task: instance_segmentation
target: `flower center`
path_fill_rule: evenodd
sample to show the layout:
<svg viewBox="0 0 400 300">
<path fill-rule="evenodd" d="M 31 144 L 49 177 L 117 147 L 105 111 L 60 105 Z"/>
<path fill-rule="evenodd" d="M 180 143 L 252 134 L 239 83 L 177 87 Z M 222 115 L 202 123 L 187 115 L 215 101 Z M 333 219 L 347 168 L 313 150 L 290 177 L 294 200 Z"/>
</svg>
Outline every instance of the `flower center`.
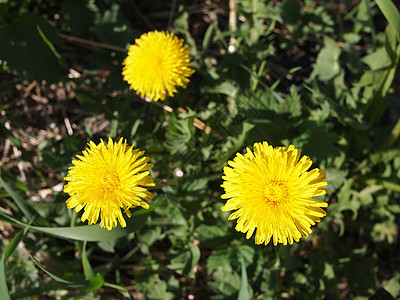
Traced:
<svg viewBox="0 0 400 300">
<path fill-rule="evenodd" d="M 120 184 L 120 180 L 118 174 L 114 171 L 109 171 L 103 176 L 102 181 L 102 185 L 104 189 L 110 192 L 112 192 L 119 188 Z"/>
<path fill-rule="evenodd" d="M 266 202 L 270 204 L 275 205 L 281 204 L 285 202 L 289 195 L 288 187 L 285 183 L 277 181 L 272 181 L 265 187 L 264 192 L 264 198 Z"/>
<path fill-rule="evenodd" d="M 145 70 L 152 74 L 152 76 L 160 76 L 160 72 L 163 72 L 164 70 L 164 60 L 162 56 L 158 53 L 152 53 L 146 61 L 146 63 L 144 66 Z M 153 74 L 156 72 L 158 74 Z"/>
</svg>

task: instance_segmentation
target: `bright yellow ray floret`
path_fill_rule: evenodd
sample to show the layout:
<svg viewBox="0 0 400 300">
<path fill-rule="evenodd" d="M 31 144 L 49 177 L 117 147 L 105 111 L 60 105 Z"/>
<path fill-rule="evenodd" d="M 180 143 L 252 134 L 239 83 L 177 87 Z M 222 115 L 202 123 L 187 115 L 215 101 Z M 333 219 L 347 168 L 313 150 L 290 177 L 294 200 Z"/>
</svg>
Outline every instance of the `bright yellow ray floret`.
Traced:
<svg viewBox="0 0 400 300">
<path fill-rule="evenodd" d="M 83 155 L 77 155 L 78 160 L 72 160 L 73 166 L 69 168 L 68 174 L 64 179 L 69 182 L 64 186 L 64 192 L 69 194 L 70 198 L 66 201 L 69 209 L 74 208 L 78 212 L 84 207 L 84 212 L 81 218 L 82 221 L 88 220 L 89 225 L 97 223 L 99 216 L 102 222 L 103 226 L 109 230 L 117 226 L 117 219 L 122 227 L 126 227 L 126 223 L 122 214 L 121 208 L 127 216 L 131 218 L 130 208 L 140 206 L 148 210 L 149 206 L 146 201 L 151 201 L 154 196 L 145 187 L 154 186 L 153 179 L 149 174 L 149 170 L 155 165 L 148 163 L 149 157 L 140 157 L 145 153 L 137 149 L 133 149 L 133 145 L 128 147 L 125 140 L 121 138 L 118 143 L 109 138 L 106 146 L 103 141 L 96 145 L 92 141 L 88 143 L 89 147 L 83 151 Z"/>
<path fill-rule="evenodd" d="M 229 166 L 224 168 L 223 186 L 225 193 L 221 197 L 228 200 L 221 210 L 226 211 L 237 210 L 229 216 L 229 220 L 237 219 L 236 231 L 245 233 L 248 240 L 256 230 L 254 243 L 267 245 L 272 238 L 275 246 L 279 243 L 292 245 L 294 241 L 298 242 L 301 237 L 307 237 L 311 232 L 311 226 L 320 221 L 327 213 L 321 207 L 327 207 L 328 203 L 312 198 L 312 197 L 326 194 L 326 173 L 317 168 L 307 171 L 312 166 L 312 160 L 307 156 L 303 156 L 300 160 L 300 151 L 293 146 L 274 148 L 266 142 L 254 144 L 254 154 L 248 147 L 245 155 L 238 153 L 232 161 L 228 161 Z"/>
<path fill-rule="evenodd" d="M 186 88 L 189 81 L 188 77 L 190 77 L 194 72 L 191 61 L 190 51 L 187 45 L 183 45 L 184 41 L 176 36 L 172 33 L 161 31 L 152 31 L 142 35 L 135 40 L 135 44 L 130 46 L 127 56 L 123 63 L 124 66 L 122 71 L 123 79 L 129 83 L 131 89 L 135 90 L 138 95 L 152 99 L 156 101 L 160 99 L 163 100 L 168 96 L 172 97 L 177 91 L 176 87 L 181 87 Z"/>
</svg>

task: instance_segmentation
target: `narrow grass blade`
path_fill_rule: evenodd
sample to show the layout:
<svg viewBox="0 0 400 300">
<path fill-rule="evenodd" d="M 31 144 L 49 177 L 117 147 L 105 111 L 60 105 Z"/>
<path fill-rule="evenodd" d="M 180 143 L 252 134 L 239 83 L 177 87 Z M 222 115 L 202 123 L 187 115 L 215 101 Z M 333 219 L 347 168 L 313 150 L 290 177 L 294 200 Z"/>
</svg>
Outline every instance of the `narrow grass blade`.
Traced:
<svg viewBox="0 0 400 300">
<path fill-rule="evenodd" d="M 0 177 L 0 184 L 4 189 L 10 196 L 18 206 L 26 218 L 30 220 L 34 218 L 36 219 L 33 222 L 34 224 L 39 225 L 49 225 L 49 223 L 39 216 L 37 212 L 29 205 L 27 201 L 26 201 L 20 196 Z"/>
<path fill-rule="evenodd" d="M 14 137 L 11 132 L 14 130 L 17 130 L 17 128 L 10 125 L 12 130 L 8 130 L 5 125 L 5 124 L 1 119 L 0 121 L 0 134 L 10 140 L 14 146 L 18 148 L 19 151 L 21 151 L 22 157 L 28 162 L 29 162 L 33 169 L 35 173 L 43 182 L 47 183 L 47 179 L 39 168 L 33 163 L 31 155 L 26 151 L 22 144 L 20 140 Z"/>
<path fill-rule="evenodd" d="M 5 263 L 7 259 L 14 251 L 24 236 L 27 230 L 25 229 L 26 230 L 21 230 L 10 242 L 5 248 L 5 249 L 0 259 L 0 299 L 2 299 L 6 300 L 11 299 L 9 294 L 6 280 L 5 267 Z"/>
<path fill-rule="evenodd" d="M 238 300 L 249 300 L 250 298 L 248 288 L 248 280 L 246 268 L 243 256 L 241 256 L 241 286 L 238 295 Z"/>
<path fill-rule="evenodd" d="M 67 286 L 63 283 L 62 283 L 55 281 L 51 281 L 45 284 L 44 284 L 37 288 L 30 288 L 26 290 L 17 291 L 16 293 L 12 294 L 12 298 L 15 299 L 37 299 L 33 297 L 36 297 L 42 294 L 51 292 L 52 291 L 57 291 L 64 290 Z"/>
<path fill-rule="evenodd" d="M 83 244 L 82 251 L 81 256 L 82 254 L 82 265 L 84 273 L 86 279 L 89 280 L 94 277 L 94 273 L 92 268 L 90 264 L 87 256 L 86 249 L 87 241 L 84 241 Z"/>
<path fill-rule="evenodd" d="M 47 38 L 41 29 L 39 25 L 37 25 L 37 29 L 44 42 L 45 42 L 55 56 L 59 61 L 62 61 L 62 57 L 61 56 L 55 48 L 54 46 L 48 38 L 47 40 Z"/>
<path fill-rule="evenodd" d="M 5 258 L 4 254 L 3 254 L 0 260 L 0 298 L 6 300 L 11 299 L 9 294 L 6 280 L 5 269 Z"/>
<path fill-rule="evenodd" d="M 102 228 L 98 225 L 91 225 L 71 227 L 46 227 L 30 226 L 27 224 L 18 220 L 14 217 L 8 214 L 6 210 L 0 207 L 0 218 L 9 222 L 19 227 L 24 228 L 29 226 L 29 230 L 40 232 L 56 236 L 56 237 L 81 241 L 101 241 L 114 239 L 122 237 L 136 231 L 144 225 L 149 213 L 161 204 L 162 201 L 157 201 L 147 210 L 142 209 L 132 214 L 131 218 L 127 220 L 127 227 L 123 228 L 119 226 L 109 231 L 104 228 Z"/>
<path fill-rule="evenodd" d="M 131 299 L 131 297 L 128 291 L 124 287 L 117 285 L 105 282 L 104 285 L 105 286 L 116 289 L 118 291 L 125 297 L 128 299 Z"/>
<path fill-rule="evenodd" d="M 375 0 L 375 1 L 385 17 L 395 30 L 396 31 L 399 42 L 400 42 L 400 14 L 396 7 L 391 0 Z"/>
<path fill-rule="evenodd" d="M 53 274 L 43 267 L 43 266 L 36 258 L 31 255 L 30 256 L 37 266 L 43 271 L 50 276 L 50 277 L 58 282 L 70 285 L 74 285 L 74 282 L 72 281 L 66 280 Z M 77 286 L 82 287 L 83 285 L 83 283 L 79 283 L 79 285 Z"/>
<path fill-rule="evenodd" d="M 95 279 L 93 280 L 79 280 L 73 281 L 63 278 L 60 277 L 52 273 L 43 267 L 43 265 L 36 259 L 32 256 L 31 257 L 32 259 L 39 268 L 47 274 L 54 280 L 60 283 L 62 283 L 74 288 L 93 290 L 95 290 L 99 288 L 103 283 L 104 282 L 101 276 L 102 275 L 98 275 L 92 279 Z"/>
</svg>

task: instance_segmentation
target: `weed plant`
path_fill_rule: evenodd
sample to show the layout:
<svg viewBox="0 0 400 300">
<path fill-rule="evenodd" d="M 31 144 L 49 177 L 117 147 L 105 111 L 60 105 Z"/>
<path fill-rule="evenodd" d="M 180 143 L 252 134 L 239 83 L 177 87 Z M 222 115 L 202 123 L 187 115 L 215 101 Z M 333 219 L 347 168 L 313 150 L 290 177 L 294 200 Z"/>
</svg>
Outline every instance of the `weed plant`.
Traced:
<svg viewBox="0 0 400 300">
<path fill-rule="evenodd" d="M 64 0 L 21 1 L 1 0 L 0 5 L 0 220 L 0 299 L 249 299 L 367 299 L 373 295 L 396 298 L 400 296 L 399 248 L 400 198 L 400 104 L 398 63 L 400 55 L 400 15 L 391 0 L 321 1 L 295 1 L 229 0 L 190 1 Z M 236 221 L 228 221 L 229 212 L 220 211 L 226 200 L 221 199 L 223 169 L 236 153 L 245 153 L 247 148 L 263 140 L 276 147 L 293 145 L 311 158 L 315 167 L 326 172 L 328 193 L 317 198 L 328 203 L 326 218 L 312 228 L 314 233 L 292 245 L 256 245 L 254 240 L 235 230 Z M 80 222 L 82 212 L 67 209 L 64 179 L 75 155 L 80 155 L 90 141 L 97 143 L 110 137 L 115 141 L 122 137 L 144 151 L 154 165 L 149 174 L 155 178 L 155 186 L 148 189 L 155 195 L 149 209 L 135 208 L 125 228 L 117 227 L 110 230 Z M 180 87 L 174 96 L 156 102 L 138 96 L 123 79 L 122 70 L 129 46 L 141 35 L 152 30 L 173 32 L 189 46 L 194 72 L 185 89 Z"/>
</svg>

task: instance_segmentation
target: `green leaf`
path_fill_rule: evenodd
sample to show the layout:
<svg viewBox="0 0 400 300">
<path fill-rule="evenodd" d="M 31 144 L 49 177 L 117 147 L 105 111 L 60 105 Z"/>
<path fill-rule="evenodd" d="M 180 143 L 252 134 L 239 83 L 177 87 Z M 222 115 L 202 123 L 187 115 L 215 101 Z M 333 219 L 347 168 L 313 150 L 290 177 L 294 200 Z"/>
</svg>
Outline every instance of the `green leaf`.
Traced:
<svg viewBox="0 0 400 300">
<path fill-rule="evenodd" d="M 247 137 L 251 132 L 255 125 L 245 121 L 240 124 L 240 128 L 235 129 L 239 129 L 240 133 L 239 134 L 231 135 L 230 136 L 226 145 L 225 152 L 224 154 L 220 155 L 219 160 L 224 163 L 235 153 L 243 148 L 243 146 Z"/>
<path fill-rule="evenodd" d="M 229 96 L 231 96 L 234 94 L 235 88 L 235 84 L 232 82 L 228 80 L 225 80 L 225 81 L 218 83 L 212 86 L 207 87 L 203 87 L 202 90 L 204 93 L 217 94 L 221 94 Z"/>
<path fill-rule="evenodd" d="M 378 299 L 391 300 L 395 300 L 395 298 L 391 296 L 391 294 L 384 288 L 382 287 L 378 289 L 369 299 Z"/>
<path fill-rule="evenodd" d="M 253 247 L 243 244 L 242 244 L 237 247 L 237 251 L 235 259 L 235 263 L 239 264 L 238 263 L 242 260 L 240 259 L 243 258 L 245 262 L 245 263 L 250 264 L 253 262 L 254 254 L 255 256 L 255 251 Z"/>
<path fill-rule="evenodd" d="M 9 289 L 8 291 L 12 299 L 17 299 L 14 295 L 17 291 L 24 289 L 33 289 L 39 287 L 40 276 L 38 271 L 32 261 L 26 258 L 26 253 L 25 249 L 29 243 L 29 239 L 27 239 L 25 243 L 15 244 L 18 247 L 11 254 L 10 252 L 10 257 L 6 261 L 6 276 L 7 285 Z M 4 240 L 1 242 L 0 249 L 1 247 L 0 253 L 5 251 L 7 246 Z M 3 299 L 0 294 L 0 299 Z"/>
<path fill-rule="evenodd" d="M 371 70 L 378 70 L 388 68 L 392 65 L 392 59 L 388 53 L 386 49 L 386 47 L 381 47 L 372 53 L 364 57 L 360 60 L 369 66 Z"/>
<path fill-rule="evenodd" d="M 194 274 L 193 270 L 200 258 L 200 251 L 198 247 L 192 243 L 190 243 L 189 248 L 179 252 L 170 259 L 171 263 L 167 268 L 174 270 L 181 275 L 186 276 L 193 278 Z"/>
<path fill-rule="evenodd" d="M 343 184 L 348 173 L 348 171 L 336 169 L 334 168 L 330 168 L 325 170 L 326 172 L 327 182 L 329 183 L 328 188 L 328 189 L 332 190 L 336 190 L 337 189 Z"/>
<path fill-rule="evenodd" d="M 232 245 L 214 250 L 210 256 L 207 261 L 207 270 L 210 275 L 213 271 L 226 264 L 237 265 L 241 263 L 241 259 L 243 258 L 246 264 L 252 264 L 255 253 L 255 249 L 251 247 L 243 244 L 237 245 Z"/>
<path fill-rule="evenodd" d="M 189 31 L 189 24 L 188 20 L 189 18 L 189 14 L 188 12 L 184 10 L 184 6 L 182 5 L 180 5 L 178 9 L 178 13 L 175 17 L 174 23 L 173 26 L 175 30 L 184 31 Z"/>
<path fill-rule="evenodd" d="M 198 54 L 195 40 L 193 38 L 190 33 L 189 28 L 189 13 L 185 10 L 183 5 L 180 5 L 178 9 L 178 13 L 176 14 L 175 19 L 173 25 L 174 33 L 181 33 L 185 35 L 185 38 L 186 42 L 189 46 L 191 52 L 193 56 L 197 56 Z"/>
<path fill-rule="evenodd" d="M 391 0 L 375 0 L 375 1 L 382 12 L 388 21 L 391 26 L 395 29 L 399 41 L 400 43 L 400 14 L 396 7 Z"/>
<path fill-rule="evenodd" d="M 176 115 L 175 113 L 172 113 L 168 125 L 168 129 L 166 135 L 166 140 L 165 145 L 169 150 L 172 154 L 179 153 L 184 153 L 188 151 L 188 149 L 193 148 L 194 142 L 193 138 L 194 134 L 194 112 L 190 111 L 189 113 Z"/>
<path fill-rule="evenodd" d="M 218 245 L 223 237 L 226 236 L 226 232 L 220 227 L 216 225 L 208 225 L 202 224 L 196 228 L 196 232 L 200 233 L 199 234 L 199 239 L 202 243 L 206 242 L 208 245 L 210 242 L 214 242 L 216 246 L 217 245 Z"/>
<path fill-rule="evenodd" d="M 6 280 L 5 267 L 5 263 L 7 259 L 14 251 L 24 236 L 26 232 L 26 230 L 21 230 L 10 242 L 6 247 L 0 259 L 0 298 L 6 300 L 10 299 Z"/>
<path fill-rule="evenodd" d="M 0 298 L 6 300 L 11 299 L 9 294 L 6 280 L 5 269 L 5 261 L 4 256 L 3 254 L 0 260 Z"/>
<path fill-rule="evenodd" d="M 291 85 L 290 88 L 290 93 L 291 94 L 287 95 L 287 100 L 279 104 L 279 112 L 282 113 L 288 113 L 293 117 L 297 117 L 301 115 L 302 109 L 301 96 L 298 94 L 297 89 L 295 85 Z"/>
<path fill-rule="evenodd" d="M 238 300 L 248 300 L 250 299 L 249 295 L 248 286 L 248 280 L 245 262 L 244 261 L 243 257 L 242 255 L 240 260 L 241 262 L 241 284 L 238 296 Z"/>
<path fill-rule="evenodd" d="M 155 300 L 171 300 L 175 299 L 175 295 L 167 290 L 168 287 L 166 282 L 161 280 L 159 280 L 155 282 L 153 288 L 149 291 L 148 295 L 148 299 Z"/>
<path fill-rule="evenodd" d="M 57 29 L 49 24 L 44 18 L 33 13 L 21 14 L 11 25 L 2 25 L 0 29 L 0 40 L 5 42 L 0 43 L 0 57 L 7 62 L 10 67 L 15 70 L 22 76 L 29 79 L 38 81 L 45 80 L 49 82 L 57 82 L 63 79 L 66 73 L 60 65 L 56 57 L 42 38 L 36 27 L 39 26 L 43 34 L 56 45 L 61 40 L 57 35 Z"/>
<path fill-rule="evenodd" d="M 379 69 L 380 70 L 369 70 L 364 72 L 361 77 L 359 81 L 360 82 L 355 83 L 354 86 L 359 86 L 363 87 L 368 86 L 373 86 L 375 90 L 378 90 L 382 85 L 387 73 L 387 70 L 383 70 Z"/>
<path fill-rule="evenodd" d="M 43 267 L 43 266 L 37 259 L 32 256 L 31 257 L 32 259 L 39 268 L 47 274 L 54 280 L 60 283 L 62 283 L 70 287 L 81 289 L 93 290 L 97 290 L 103 285 L 104 281 L 104 280 L 100 274 L 98 274 L 90 280 L 71 280 L 60 277 L 52 273 Z"/>
<path fill-rule="evenodd" d="M 390 279 L 383 287 L 386 291 L 388 291 L 391 295 L 397 299 L 400 297 L 400 274 L 397 274 L 397 275 Z"/>
<path fill-rule="evenodd" d="M 324 265 L 324 271 L 323 275 L 328 279 L 334 279 L 335 277 L 335 271 L 333 265 L 327 262 L 325 262 Z"/>
<path fill-rule="evenodd" d="M 212 34 L 214 31 L 216 26 L 214 24 L 210 24 L 205 33 L 204 36 L 202 43 L 202 55 L 204 55 L 207 51 L 210 45 L 212 38 Z"/>
<path fill-rule="evenodd" d="M 232 259 L 233 251 L 234 250 L 230 247 L 226 247 L 219 249 L 215 249 L 210 256 L 207 261 L 207 268 L 208 274 L 210 274 L 217 269 L 227 263 Z"/>
<path fill-rule="evenodd" d="M 104 285 L 104 280 L 103 276 L 99 273 L 97 273 L 96 276 L 93 277 L 89 279 L 90 282 L 86 288 L 87 290 L 96 292 L 97 291 Z"/>
<path fill-rule="evenodd" d="M 332 79 L 337 75 L 338 75 L 340 71 L 339 58 L 341 52 L 339 48 L 334 40 L 324 35 L 324 47 L 319 53 L 316 60 L 313 71 L 311 75 L 311 79 L 316 77 L 322 81 L 328 81 Z"/>
<path fill-rule="evenodd" d="M 121 47 L 125 47 L 130 42 L 131 36 L 131 32 L 129 22 L 124 18 L 123 11 L 118 3 L 112 3 L 110 9 L 105 11 L 103 15 L 96 21 L 95 31 L 100 41 L 104 43 L 112 45 Z"/>
<path fill-rule="evenodd" d="M 138 242 L 141 252 L 146 255 L 151 255 L 150 248 L 149 250 L 150 247 L 155 241 L 160 240 L 165 237 L 165 233 L 162 233 L 161 227 L 156 226 L 151 228 L 145 228 L 148 230 L 141 230 L 137 237 Z"/>
<path fill-rule="evenodd" d="M 32 156 L 31 155 L 24 147 L 21 141 L 11 133 L 15 130 L 19 130 L 18 128 L 11 125 L 11 129 L 7 129 L 4 123 L 0 119 L 0 134 L 7 137 L 12 143 L 13 145 L 17 147 L 20 152 L 21 150 L 22 157 L 28 162 L 29 162 L 37 176 L 44 182 L 46 183 L 46 178 L 41 171 L 32 160 Z M 0 44 L 0 48 L 1 48 L 1 42 Z M 0 49 L 0 54 L 1 54 L 1 50 Z"/>
<path fill-rule="evenodd" d="M 81 255 L 82 257 L 82 265 L 85 277 L 86 280 L 90 280 L 94 277 L 94 273 L 92 268 L 90 264 L 87 256 L 86 249 L 87 241 L 84 241 L 83 243 Z"/>
<path fill-rule="evenodd" d="M 361 85 L 370 85 L 373 89 L 368 103 L 364 111 L 364 119 L 370 123 L 375 123 L 380 119 L 386 108 L 387 102 L 386 96 L 394 80 L 400 56 L 400 46 L 396 47 L 392 36 L 393 34 L 391 29 L 388 25 L 385 32 L 385 50 L 390 59 L 391 63 L 387 68 L 366 71 L 362 76 L 359 83 Z M 381 65 L 380 61 L 376 64 L 372 62 L 372 66 Z M 375 59 L 386 60 L 382 56 Z"/>
<path fill-rule="evenodd" d="M 238 292 L 241 285 L 241 279 L 239 275 L 233 270 L 230 264 L 224 264 L 218 267 L 216 271 L 213 275 L 214 281 L 208 283 L 211 289 L 215 291 L 216 293 L 221 294 L 225 296 L 229 296 L 233 295 Z"/>
<path fill-rule="evenodd" d="M 32 299 L 36 299 L 33 297 L 36 297 L 44 293 L 49 293 L 53 291 L 65 290 L 65 285 L 66 284 L 55 281 L 51 281 L 45 284 L 41 284 L 40 287 L 35 288 L 31 287 L 31 288 L 25 290 L 21 290 L 13 294 L 12 295 L 13 299 L 28 299 L 26 298 Z"/>
<path fill-rule="evenodd" d="M 62 60 L 62 58 L 61 56 L 55 48 L 51 41 L 49 40 L 40 28 L 39 24 L 38 26 L 37 24 L 37 29 L 41 37 L 46 44 L 52 52 L 56 58 L 60 61 Z"/>
<path fill-rule="evenodd" d="M 104 228 L 101 228 L 98 224 L 94 225 L 71 227 L 57 227 L 59 228 L 30 226 L 16 219 L 8 214 L 4 209 L 0 207 L 0 218 L 6 220 L 15 225 L 23 228 L 27 227 L 31 230 L 53 235 L 60 238 L 84 241 L 101 241 L 119 238 L 127 235 L 132 232 L 136 231 L 144 225 L 149 213 L 157 207 L 160 203 L 156 205 L 157 201 L 149 209 L 144 212 L 140 210 L 132 214 L 132 217 L 126 221 L 127 225 L 125 229 L 119 225 L 110 231 Z"/>
<path fill-rule="evenodd" d="M 84 283 L 80 282 L 75 284 L 75 282 L 68 280 L 64 279 L 53 274 L 44 268 L 40 262 L 34 257 L 31 254 L 31 258 L 40 269 L 50 276 L 50 277 L 58 282 L 66 284 L 72 286 L 80 287 L 84 286 Z"/>
<path fill-rule="evenodd" d="M 392 191 L 400 192 L 400 184 L 387 180 L 372 178 L 367 180 L 366 179 L 366 183 L 372 185 L 379 185 L 387 189 L 394 190 Z"/>
<path fill-rule="evenodd" d="M 347 210 L 353 211 L 353 215 L 352 220 L 358 219 L 357 218 L 359 211 L 360 205 L 361 207 L 359 200 L 358 202 L 357 192 L 351 189 L 353 181 L 351 180 L 346 180 L 344 184 L 340 190 L 337 196 L 338 200 L 338 208 L 339 212 Z"/>
<path fill-rule="evenodd" d="M 4 181 L 2 177 L 0 177 L 0 183 L 1 185 L 15 202 L 21 210 L 24 215 L 28 220 L 32 220 L 33 218 L 33 224 L 42 225 L 49 225 L 49 222 L 43 219 L 28 203 L 28 202 L 21 197 Z"/>
<path fill-rule="evenodd" d="M 340 137 L 331 128 L 331 123 L 323 123 L 307 121 L 301 125 L 299 129 L 301 133 L 298 137 L 294 138 L 293 143 L 296 147 L 302 149 L 302 154 L 307 155 L 314 159 L 321 160 L 325 159 L 329 157 L 334 157 L 338 155 L 339 151 L 336 145 L 338 142 Z M 318 147 L 315 146 L 318 140 Z"/>
<path fill-rule="evenodd" d="M 63 25 L 69 27 L 72 35 L 83 38 L 89 38 L 92 24 L 93 24 L 94 14 L 88 7 L 88 0 L 70 0 L 62 2 L 63 5 L 60 16 L 61 14 L 63 17 Z"/>
<path fill-rule="evenodd" d="M 204 193 L 207 188 L 207 184 L 210 179 L 209 177 L 202 177 L 198 178 L 194 177 L 195 178 L 192 177 L 187 180 L 183 180 L 183 181 L 180 185 L 178 191 L 179 194 L 184 195 L 185 199 L 185 201 L 198 201 L 198 200 Z"/>
<path fill-rule="evenodd" d="M 105 286 L 116 289 L 119 292 L 126 298 L 129 299 L 131 299 L 131 296 L 128 290 L 125 288 L 121 286 L 104 282 L 104 286 Z"/>
<path fill-rule="evenodd" d="M 283 21 L 291 25 L 295 25 L 299 20 L 301 15 L 301 9 L 299 1 L 295 0 L 284 0 L 282 4 L 281 13 Z"/>
</svg>

